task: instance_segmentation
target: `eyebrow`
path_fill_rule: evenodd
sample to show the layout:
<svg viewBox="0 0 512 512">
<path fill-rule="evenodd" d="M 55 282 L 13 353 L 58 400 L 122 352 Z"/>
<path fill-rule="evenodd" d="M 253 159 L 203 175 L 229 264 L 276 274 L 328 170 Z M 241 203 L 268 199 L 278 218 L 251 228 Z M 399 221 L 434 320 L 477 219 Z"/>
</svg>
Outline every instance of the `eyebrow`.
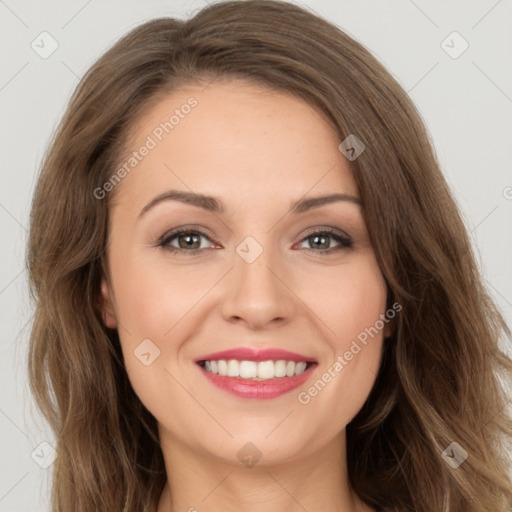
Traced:
<svg viewBox="0 0 512 512">
<path fill-rule="evenodd" d="M 139 218 L 160 203 L 170 201 L 176 201 L 192 205 L 206 210 L 213 213 L 220 214 L 224 213 L 225 209 L 222 200 L 216 197 L 190 192 L 175 190 L 171 190 L 153 198 L 140 212 Z M 324 205 L 339 201 L 344 201 L 353 203 L 360 206 L 363 204 L 360 199 L 351 195 L 340 193 L 330 194 L 330 195 L 301 199 L 294 201 L 290 204 L 290 212 L 295 215 L 303 213 L 311 209 L 320 207 Z"/>
</svg>

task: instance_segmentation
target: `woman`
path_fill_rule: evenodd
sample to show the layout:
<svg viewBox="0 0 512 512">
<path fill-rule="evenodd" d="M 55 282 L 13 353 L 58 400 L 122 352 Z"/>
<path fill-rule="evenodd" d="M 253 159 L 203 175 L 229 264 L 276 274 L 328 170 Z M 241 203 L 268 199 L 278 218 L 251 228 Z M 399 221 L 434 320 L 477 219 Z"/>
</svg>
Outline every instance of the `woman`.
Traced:
<svg viewBox="0 0 512 512">
<path fill-rule="evenodd" d="M 285 2 L 252 0 L 214 4 L 185 22 L 167 18 L 147 22 L 124 37 L 93 65 L 77 88 L 45 160 L 34 197 L 28 255 L 29 272 L 36 303 L 29 358 L 31 387 L 57 438 L 52 497 L 55 511 L 320 510 L 331 511 L 509 511 L 512 501 L 509 460 L 505 451 L 512 427 L 499 374 L 510 379 L 512 362 L 499 348 L 500 336 L 511 333 L 484 289 L 461 218 L 442 175 L 422 121 L 405 92 L 368 51 L 333 25 L 301 8 Z"/>
</svg>

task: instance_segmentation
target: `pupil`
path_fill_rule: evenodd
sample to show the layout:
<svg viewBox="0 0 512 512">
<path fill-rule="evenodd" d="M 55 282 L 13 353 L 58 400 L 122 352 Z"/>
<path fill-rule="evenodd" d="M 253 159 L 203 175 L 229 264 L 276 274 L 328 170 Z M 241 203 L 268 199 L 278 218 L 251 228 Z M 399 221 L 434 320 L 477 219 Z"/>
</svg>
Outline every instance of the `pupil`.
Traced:
<svg viewBox="0 0 512 512">
<path fill-rule="evenodd" d="M 186 240 L 185 245 L 185 247 L 189 247 L 190 248 L 194 243 L 193 239 L 194 237 L 197 238 L 197 235 L 183 235 L 179 238 L 181 239 L 185 239 Z M 196 248 L 195 246 L 194 248 Z"/>
<path fill-rule="evenodd" d="M 328 237 L 318 235 L 314 235 L 313 237 L 314 243 L 315 243 L 323 239 L 324 241 L 324 243 L 319 245 L 323 248 L 329 248 Z"/>
</svg>

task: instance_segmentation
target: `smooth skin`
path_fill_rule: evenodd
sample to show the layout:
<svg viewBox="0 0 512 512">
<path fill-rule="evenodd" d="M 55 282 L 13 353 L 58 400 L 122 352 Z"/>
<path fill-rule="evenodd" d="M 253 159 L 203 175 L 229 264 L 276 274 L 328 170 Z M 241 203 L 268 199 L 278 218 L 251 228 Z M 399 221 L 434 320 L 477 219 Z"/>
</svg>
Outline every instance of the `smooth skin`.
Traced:
<svg viewBox="0 0 512 512">
<path fill-rule="evenodd" d="M 193 96 L 198 102 L 116 187 L 110 217 L 108 253 L 110 280 L 101 282 L 105 325 L 118 329 L 128 375 L 135 392 L 157 420 L 168 480 L 156 512 L 235 512 L 372 511 L 350 489 L 347 472 L 345 427 L 365 403 L 378 374 L 384 338 L 390 334 L 388 324 L 305 405 L 298 401 L 299 392 L 306 391 L 348 350 L 358 334 L 374 324 L 386 310 L 386 286 L 369 239 L 360 204 L 344 199 L 296 214 L 289 213 L 292 201 L 337 193 L 360 197 L 345 156 L 337 149 L 341 141 L 325 116 L 301 99 L 238 79 L 177 89 L 151 107 L 133 126 L 133 151 L 141 147 L 156 128 Z M 204 354 L 237 347 L 280 348 L 315 358 L 319 363 L 304 386 L 273 399 L 243 399 L 212 386 L 194 360 Z M 172 190 L 217 196 L 226 210 L 220 214 L 174 200 L 162 201 L 140 214 L 155 197 Z M 250 264 L 235 249 L 250 235 L 264 251 Z M 236 454 L 250 442 L 262 456 L 253 466 L 244 465 Z M 141 341 L 151 339 L 150 349 L 152 364 L 146 365 L 134 354 Z M 311 236 L 312 229 L 329 229 L 351 241 L 350 247 L 331 234 Z M 183 225 L 194 232 L 170 238 L 168 232 Z"/>
</svg>

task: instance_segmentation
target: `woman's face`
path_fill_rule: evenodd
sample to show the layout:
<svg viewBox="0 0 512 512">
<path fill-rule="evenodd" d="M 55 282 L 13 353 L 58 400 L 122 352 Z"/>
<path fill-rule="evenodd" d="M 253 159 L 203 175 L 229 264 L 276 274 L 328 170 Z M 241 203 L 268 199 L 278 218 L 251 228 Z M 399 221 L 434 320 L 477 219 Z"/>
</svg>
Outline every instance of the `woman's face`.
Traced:
<svg viewBox="0 0 512 512">
<path fill-rule="evenodd" d="M 291 461 L 321 449 L 334 440 L 362 407 L 374 383 L 380 363 L 383 337 L 389 335 L 389 323 L 382 322 L 386 309 L 386 289 L 363 219 L 358 189 L 339 146 L 342 141 L 323 116 L 302 100 L 240 81 L 185 87 L 168 95 L 135 123 L 133 151 L 118 166 L 126 165 L 111 208 L 108 253 L 111 287 L 102 282 L 105 324 L 118 329 L 128 375 L 136 393 L 158 422 L 162 442 L 233 463 L 261 458 L 259 463 Z M 228 376 L 207 372 L 200 361 L 230 361 L 205 365 Z M 338 194 L 336 201 L 314 201 L 310 199 Z"/>
</svg>

